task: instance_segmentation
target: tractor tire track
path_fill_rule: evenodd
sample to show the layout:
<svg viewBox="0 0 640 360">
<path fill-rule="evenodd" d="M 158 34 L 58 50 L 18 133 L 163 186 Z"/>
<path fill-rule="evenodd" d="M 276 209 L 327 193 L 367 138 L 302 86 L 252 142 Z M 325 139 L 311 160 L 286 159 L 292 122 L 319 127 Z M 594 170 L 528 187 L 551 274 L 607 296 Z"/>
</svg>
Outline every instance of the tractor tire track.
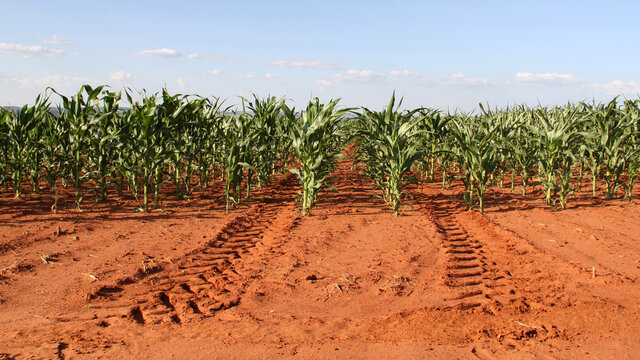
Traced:
<svg viewBox="0 0 640 360">
<path fill-rule="evenodd" d="M 260 270 L 255 267 L 245 267 L 245 263 L 250 262 L 256 247 L 296 225 L 297 217 L 290 214 L 295 212 L 293 204 L 296 180 L 294 176 L 288 176 L 277 185 L 278 200 L 257 204 L 231 220 L 221 229 L 213 239 L 203 246 L 186 254 L 180 258 L 172 260 L 165 266 L 161 266 L 151 260 L 148 264 L 143 263 L 143 269 L 132 276 L 117 280 L 114 285 L 104 285 L 87 295 L 92 307 L 101 312 L 104 318 L 123 317 L 140 324 L 174 323 L 179 324 L 215 315 L 219 311 L 231 308 L 239 304 L 247 281 L 258 276 Z"/>
<path fill-rule="evenodd" d="M 440 193 L 433 194 L 421 194 L 416 198 L 422 203 L 424 211 L 428 213 L 435 224 L 442 238 L 444 258 L 443 283 L 449 293 L 444 299 L 445 307 L 462 309 L 485 308 L 490 308 L 514 302 L 517 295 L 512 282 L 511 273 L 502 267 L 499 261 L 500 255 L 479 236 L 475 227 L 483 227 L 478 224 L 469 224 L 470 217 L 467 211 Z"/>
</svg>

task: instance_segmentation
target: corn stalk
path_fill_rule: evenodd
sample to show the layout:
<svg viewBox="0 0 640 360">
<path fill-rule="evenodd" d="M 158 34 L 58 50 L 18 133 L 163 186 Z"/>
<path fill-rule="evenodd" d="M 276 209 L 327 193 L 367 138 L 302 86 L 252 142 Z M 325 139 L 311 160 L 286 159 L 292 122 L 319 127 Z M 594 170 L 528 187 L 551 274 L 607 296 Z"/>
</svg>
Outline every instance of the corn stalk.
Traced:
<svg viewBox="0 0 640 360">
<path fill-rule="evenodd" d="M 340 130 L 342 118 L 350 109 L 337 109 L 338 100 L 333 100 L 326 104 L 321 104 L 318 98 L 313 98 L 299 115 L 291 108 L 283 104 L 282 109 L 285 115 L 293 125 L 290 135 L 292 142 L 292 147 L 299 163 L 299 167 L 288 170 L 295 174 L 301 186 L 301 190 L 298 196 L 299 204 L 302 215 L 310 215 L 310 211 L 314 204 L 320 190 L 325 186 L 328 176 L 333 169 L 336 160 L 342 157 L 341 150 L 344 145 L 344 135 Z"/>
</svg>

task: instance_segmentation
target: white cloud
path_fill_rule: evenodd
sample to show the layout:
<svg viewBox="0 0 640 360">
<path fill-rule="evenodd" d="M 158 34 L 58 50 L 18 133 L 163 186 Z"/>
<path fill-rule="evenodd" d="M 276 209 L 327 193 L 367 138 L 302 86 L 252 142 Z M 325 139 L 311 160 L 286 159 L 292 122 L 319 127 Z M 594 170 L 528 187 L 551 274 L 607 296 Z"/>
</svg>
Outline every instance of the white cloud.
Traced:
<svg viewBox="0 0 640 360">
<path fill-rule="evenodd" d="M 384 79 L 384 74 L 378 73 L 371 70 L 348 70 L 345 72 L 334 74 L 328 79 L 319 79 L 314 81 L 313 84 L 325 87 L 331 86 L 336 83 L 365 83 L 374 81 Z"/>
<path fill-rule="evenodd" d="M 184 88 L 188 85 L 185 79 L 183 78 L 178 78 L 177 81 L 177 83 L 180 88 Z"/>
<path fill-rule="evenodd" d="M 408 70 L 392 70 L 391 72 L 390 70 L 390 75 L 396 77 L 413 77 L 411 78 L 419 77 L 417 74 Z"/>
<path fill-rule="evenodd" d="M 636 96 L 640 94 L 640 83 L 633 81 L 625 82 L 621 80 L 614 80 L 608 83 L 598 84 L 589 84 L 587 87 L 594 89 L 603 91 L 606 94 L 611 96 L 624 95 Z"/>
<path fill-rule="evenodd" d="M 332 82 L 328 80 L 320 79 L 321 80 L 316 80 L 312 83 L 315 85 L 321 86 L 323 87 L 327 87 L 332 85 Z"/>
<path fill-rule="evenodd" d="M 333 81 L 338 82 L 367 82 L 383 78 L 383 74 L 375 72 L 371 70 L 349 70 L 340 74 L 335 74 L 331 77 Z"/>
<path fill-rule="evenodd" d="M 43 43 L 57 45 L 67 45 L 73 43 L 69 40 L 65 39 L 60 36 L 56 35 L 53 35 L 50 39 L 47 39 L 43 40 Z"/>
<path fill-rule="evenodd" d="M 18 88 L 23 89 L 32 88 L 39 91 L 43 90 L 47 87 L 51 87 L 57 90 L 60 90 L 79 87 L 87 83 L 95 83 L 96 81 L 92 79 L 79 77 L 58 75 L 50 75 L 52 76 L 34 77 L 23 77 L 19 78 L 17 77 L 5 79 L 9 83 L 16 84 Z"/>
<path fill-rule="evenodd" d="M 484 85 L 488 84 L 488 80 L 481 78 L 472 76 L 468 76 L 460 73 L 456 74 L 453 74 L 447 78 L 442 79 L 444 85 L 469 85 L 473 86 L 480 85 Z"/>
<path fill-rule="evenodd" d="M 333 62 L 317 60 L 306 60 L 302 59 L 300 60 L 281 60 L 269 62 L 261 62 L 260 64 L 271 66 L 286 68 L 305 68 L 328 69 L 336 69 L 339 67 L 337 63 Z"/>
<path fill-rule="evenodd" d="M 554 84 L 567 85 L 580 83 L 580 79 L 568 74 L 550 73 L 545 73 L 537 74 L 520 72 L 516 74 L 516 80 L 523 82 L 533 83 L 548 84 Z"/>
<path fill-rule="evenodd" d="M 142 50 L 130 53 L 133 55 L 138 56 L 156 57 L 160 57 L 171 58 L 180 57 L 182 54 L 175 50 L 174 49 L 162 48 L 163 49 Z"/>
<path fill-rule="evenodd" d="M 196 60 L 196 59 L 212 61 L 219 61 L 232 62 L 236 60 L 236 58 L 232 56 L 221 54 L 208 54 L 196 53 L 192 53 L 187 56 L 189 59 Z"/>
<path fill-rule="evenodd" d="M 273 74 L 269 73 L 265 73 L 264 75 L 250 74 L 242 74 L 238 75 L 239 78 L 244 79 L 253 79 L 260 80 L 277 81 L 277 79 Z"/>
<path fill-rule="evenodd" d="M 109 76 L 110 79 L 114 81 L 134 80 L 134 76 L 130 73 L 120 70 L 121 71 L 116 71 L 111 73 Z"/>
<path fill-rule="evenodd" d="M 221 72 L 220 70 L 216 69 L 214 70 L 201 70 L 202 73 L 205 74 L 213 76 L 216 76 L 220 74 Z"/>
<path fill-rule="evenodd" d="M 0 52 L 1 52 L 19 55 L 25 58 L 39 58 L 58 57 L 64 55 L 64 51 L 59 49 L 52 49 L 48 48 L 38 45 L 26 45 L 16 44 L 0 43 Z"/>
<path fill-rule="evenodd" d="M 452 75 L 444 77 L 433 77 L 426 75 L 421 75 L 408 70 L 393 70 L 389 73 L 393 77 L 407 79 L 426 84 L 444 86 L 473 86 L 488 85 L 488 80 L 483 78 L 465 75 L 461 73 L 452 74 Z"/>
</svg>

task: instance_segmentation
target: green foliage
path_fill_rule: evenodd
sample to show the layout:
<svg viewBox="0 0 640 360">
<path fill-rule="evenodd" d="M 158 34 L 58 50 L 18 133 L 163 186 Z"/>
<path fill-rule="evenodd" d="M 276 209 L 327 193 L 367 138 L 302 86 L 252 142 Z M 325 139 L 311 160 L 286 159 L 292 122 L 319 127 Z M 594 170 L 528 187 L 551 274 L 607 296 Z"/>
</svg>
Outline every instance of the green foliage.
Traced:
<svg viewBox="0 0 640 360">
<path fill-rule="evenodd" d="M 633 123 L 633 113 L 619 109 L 617 105 L 617 99 L 614 99 L 606 105 L 593 103 L 592 105 L 583 104 L 585 114 L 588 121 L 586 125 L 588 133 L 598 135 L 590 137 L 584 146 L 587 160 L 593 177 L 593 191 L 595 196 L 597 178 L 605 179 L 605 198 L 611 199 L 619 187 L 624 185 L 621 176 L 637 156 L 637 150 L 629 147 L 633 133 L 629 131 Z"/>
<path fill-rule="evenodd" d="M 0 123 L 3 129 L 2 140 L 3 173 L 9 174 L 15 191 L 15 197 L 20 198 L 22 181 L 28 171 L 33 181 L 35 192 L 38 188 L 37 180 L 40 174 L 39 168 L 42 158 L 42 154 L 39 148 L 38 140 L 41 135 L 41 119 L 45 118 L 48 114 L 48 98 L 39 95 L 36 99 L 34 106 L 25 105 L 17 111 L 7 110 L 3 112 L 0 118 Z"/>
<path fill-rule="evenodd" d="M 411 111 L 400 111 L 401 100 L 396 107 L 394 94 L 385 110 L 378 112 L 363 108 L 363 112 L 357 119 L 356 137 L 358 144 L 358 158 L 365 166 L 365 171 L 375 184 L 382 192 L 382 197 L 389 205 L 394 214 L 398 215 L 407 194 L 406 189 L 409 183 L 414 182 L 414 177 L 410 175 L 411 168 L 417 160 L 423 158 L 424 154 L 420 147 L 419 127 L 427 115 L 419 109 Z"/>
<path fill-rule="evenodd" d="M 292 147 L 299 163 L 299 167 L 290 169 L 297 177 L 302 188 L 299 194 L 300 211 L 304 215 L 309 215 L 319 192 L 326 184 L 327 179 L 333 168 L 336 160 L 341 157 L 341 151 L 345 144 L 345 135 L 341 130 L 341 125 L 343 121 L 343 116 L 351 109 L 337 109 L 338 100 L 333 100 L 326 104 L 321 104 L 318 98 L 313 98 L 299 115 L 293 109 L 283 104 L 282 110 L 292 125 L 290 134 Z"/>
<path fill-rule="evenodd" d="M 541 186 L 546 204 L 563 209 L 584 178 L 590 176 L 593 196 L 597 196 L 599 183 L 606 199 L 623 196 L 632 201 L 634 186 L 640 175 L 640 100 L 613 100 L 607 103 L 581 103 L 562 106 L 529 108 L 524 106 L 488 111 L 481 105 L 479 114 L 447 113 L 425 108 L 402 110 L 393 95 L 386 109 L 375 111 L 363 108 L 360 114 L 347 115 L 351 109 L 337 109 L 338 99 L 322 105 L 315 97 L 300 113 L 286 105 L 285 100 L 273 97 L 242 99 L 241 107 L 232 111 L 220 99 L 170 93 L 165 89 L 155 94 L 140 93 L 135 102 L 130 91 L 114 92 L 105 87 L 84 85 L 72 96 L 59 95 L 57 108 L 51 108 L 48 91 L 37 97 L 33 105 L 0 110 L 0 186 L 13 191 L 18 198 L 30 187 L 35 194 L 44 185 L 57 194 L 60 186 L 72 186 L 77 209 L 87 194 L 93 194 L 96 201 L 107 200 L 115 192 L 119 197 L 129 193 L 137 200 L 139 211 L 161 208 L 161 189 L 165 183 L 174 186 L 176 199 L 188 200 L 194 188 L 206 189 L 218 180 L 224 189 L 225 208 L 230 211 L 278 174 L 291 167 L 301 186 L 298 199 L 302 214 L 308 215 L 320 191 L 325 188 L 336 161 L 347 142 L 355 141 L 357 158 L 394 213 L 399 214 L 409 198 L 408 186 L 423 176 L 423 184 L 434 180 L 440 168 L 443 187 L 458 178 L 464 186 L 463 199 L 469 206 L 484 211 L 486 193 L 494 186 L 501 187 L 506 176 L 511 177 L 511 191 L 519 184 L 523 196 L 529 196 L 531 187 Z"/>
<path fill-rule="evenodd" d="M 485 115 L 475 116 L 461 114 L 454 119 L 451 124 L 452 144 L 451 150 L 461 167 L 462 173 L 460 177 L 465 186 L 464 200 L 472 208 L 476 203 L 473 197 L 476 197 L 480 212 L 484 212 L 484 198 L 490 178 L 499 164 L 500 159 L 498 146 L 495 141 L 499 127 L 499 123 L 495 121 L 497 113 L 485 112 Z"/>
<path fill-rule="evenodd" d="M 545 204 L 555 205 L 559 197 L 561 209 L 566 209 L 567 196 L 574 191 L 571 181 L 573 177 L 573 167 L 576 162 L 578 150 L 587 135 L 580 131 L 584 118 L 577 107 L 570 104 L 564 107 L 540 108 L 533 113 L 537 121 L 536 127 L 531 125 L 530 129 L 538 144 L 539 151 L 538 168 L 541 183 L 545 190 Z"/>
</svg>

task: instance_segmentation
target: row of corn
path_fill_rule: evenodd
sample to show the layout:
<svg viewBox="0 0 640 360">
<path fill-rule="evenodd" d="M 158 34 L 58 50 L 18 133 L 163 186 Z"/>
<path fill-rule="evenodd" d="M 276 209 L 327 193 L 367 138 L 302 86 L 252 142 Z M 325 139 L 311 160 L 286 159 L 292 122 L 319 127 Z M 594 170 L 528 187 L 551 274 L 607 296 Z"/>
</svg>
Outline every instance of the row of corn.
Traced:
<svg viewBox="0 0 640 360">
<path fill-rule="evenodd" d="M 483 212 L 486 192 L 503 185 L 506 177 L 513 192 L 517 186 L 525 197 L 530 189 L 540 187 L 546 204 L 566 209 L 568 199 L 584 181 L 590 181 L 594 197 L 601 191 L 606 199 L 621 195 L 631 200 L 634 184 L 640 171 L 640 101 L 615 99 L 608 103 L 581 103 L 550 107 L 517 107 L 491 111 L 481 105 L 478 113 L 448 113 L 426 108 L 402 110 L 394 95 L 382 111 L 340 108 L 336 99 L 322 105 L 315 97 L 299 112 L 276 97 L 241 99 L 241 106 L 227 106 L 220 99 L 170 93 L 165 89 L 156 94 L 138 93 L 135 100 L 130 90 L 114 92 L 103 86 L 94 88 L 85 84 L 76 95 L 66 96 L 49 89 L 32 104 L 16 109 L 2 109 L 0 113 L 0 187 L 14 191 L 17 198 L 27 188 L 34 193 L 46 190 L 57 194 L 59 187 L 73 188 L 78 209 L 88 193 L 97 201 L 128 193 L 136 199 L 140 212 L 162 207 L 161 187 L 172 186 L 178 199 L 189 199 L 194 189 L 205 189 L 218 179 L 223 183 L 225 207 L 228 211 L 250 196 L 254 188 L 270 182 L 276 174 L 288 171 L 294 173 L 300 184 L 298 204 L 302 214 L 309 214 L 320 191 L 327 186 L 329 177 L 345 145 L 356 144 L 356 158 L 394 214 L 401 213 L 407 206 L 408 186 L 419 181 L 433 181 L 441 175 L 443 187 L 457 179 L 465 186 L 460 199 Z M 53 97 L 59 98 L 58 105 L 52 107 Z"/>
<path fill-rule="evenodd" d="M 582 103 L 548 107 L 540 106 L 533 108 L 522 106 L 500 110 L 491 110 L 480 104 L 480 113 L 445 113 L 425 108 L 401 111 L 393 97 L 386 110 L 379 112 L 364 109 L 357 122 L 357 139 L 360 159 L 365 165 L 366 172 L 382 191 L 383 197 L 396 215 L 405 205 L 407 184 L 418 181 L 435 181 L 436 171 L 442 174 L 443 187 L 448 186 L 451 180 L 457 179 L 465 186 L 460 198 L 470 207 L 484 211 L 484 200 L 487 192 L 503 186 L 507 177 L 512 191 L 519 187 L 524 197 L 534 187 L 541 187 L 545 204 L 566 210 L 568 198 L 582 187 L 583 182 L 590 181 L 592 196 L 599 196 L 600 189 L 607 200 L 621 195 L 631 202 L 634 185 L 640 172 L 640 100 L 613 100 L 607 103 Z"/>
</svg>

